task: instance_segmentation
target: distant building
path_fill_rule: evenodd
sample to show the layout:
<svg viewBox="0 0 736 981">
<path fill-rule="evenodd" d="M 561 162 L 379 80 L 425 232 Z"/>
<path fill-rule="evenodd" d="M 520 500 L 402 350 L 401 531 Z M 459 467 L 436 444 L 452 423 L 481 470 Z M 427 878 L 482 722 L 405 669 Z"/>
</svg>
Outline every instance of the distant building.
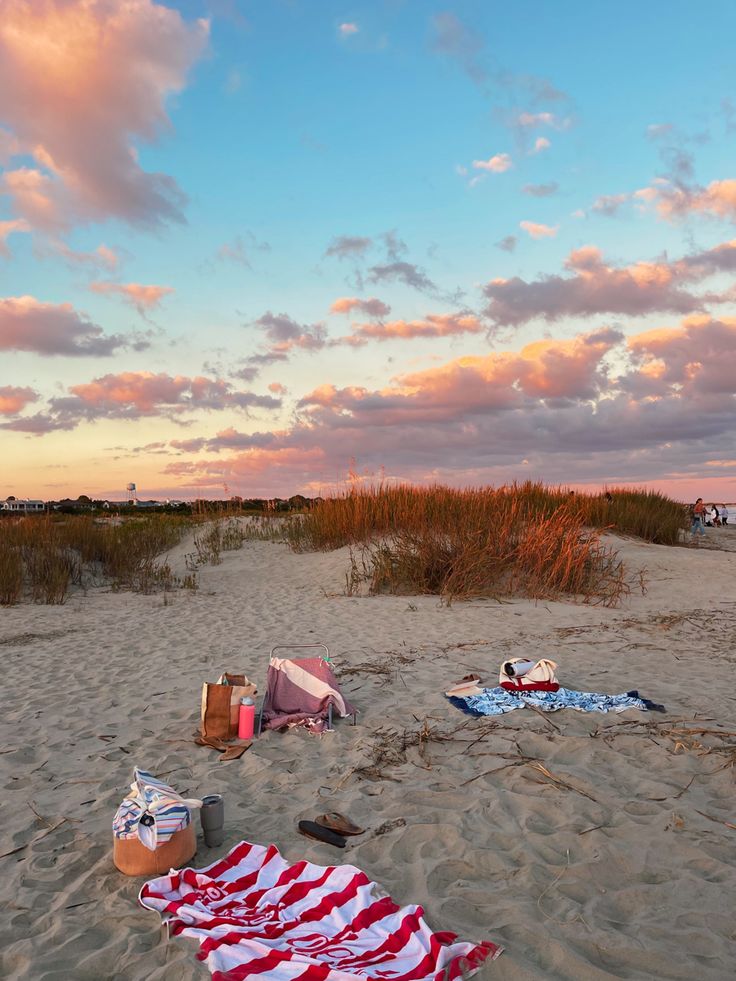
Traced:
<svg viewBox="0 0 736 981">
<path fill-rule="evenodd" d="M 22 499 L 11 498 L 2 502 L 0 510 L 18 513 L 39 513 L 45 511 L 45 504 L 42 500 Z"/>
</svg>

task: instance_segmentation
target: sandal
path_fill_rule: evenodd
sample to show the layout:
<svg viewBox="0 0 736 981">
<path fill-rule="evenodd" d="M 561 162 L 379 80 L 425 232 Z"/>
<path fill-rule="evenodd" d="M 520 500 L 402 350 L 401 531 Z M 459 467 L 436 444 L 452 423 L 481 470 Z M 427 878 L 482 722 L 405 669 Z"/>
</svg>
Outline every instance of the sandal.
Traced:
<svg viewBox="0 0 736 981">
<path fill-rule="evenodd" d="M 309 838 L 341 848 L 344 848 L 346 844 L 345 838 L 328 828 L 311 821 L 298 821 L 298 828 L 299 833 Z"/>
<path fill-rule="evenodd" d="M 352 836 L 359 835 L 364 833 L 364 829 L 353 823 L 348 817 L 336 812 L 332 812 L 316 817 L 316 823 L 320 826 L 329 829 L 343 836 Z"/>
</svg>

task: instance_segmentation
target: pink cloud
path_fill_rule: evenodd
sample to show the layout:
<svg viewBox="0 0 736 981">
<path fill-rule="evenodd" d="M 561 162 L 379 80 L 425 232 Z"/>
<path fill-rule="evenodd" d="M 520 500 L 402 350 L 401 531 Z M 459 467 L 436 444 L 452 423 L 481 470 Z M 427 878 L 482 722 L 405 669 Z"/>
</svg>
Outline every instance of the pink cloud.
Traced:
<svg viewBox="0 0 736 981">
<path fill-rule="evenodd" d="M 671 219 L 693 213 L 701 213 L 712 217 L 736 221 L 736 179 L 714 180 L 704 188 L 690 189 L 671 186 L 661 186 L 651 189 L 656 193 L 657 209 L 662 218 Z"/>
<path fill-rule="evenodd" d="M 555 237 L 559 229 L 559 226 L 549 226 L 545 224 L 528 221 L 524 220 L 519 223 L 521 229 L 525 231 L 534 239 L 541 239 L 547 237 Z"/>
<path fill-rule="evenodd" d="M 353 328 L 353 333 L 343 341 L 349 344 L 358 345 L 366 343 L 370 339 L 378 340 L 407 339 L 453 336 L 464 334 L 477 334 L 485 329 L 480 320 L 472 314 L 460 313 L 456 314 L 429 314 L 422 320 L 398 320 L 382 323 L 370 323 L 356 324 Z"/>
<path fill-rule="evenodd" d="M 105 335 L 100 327 L 89 320 L 69 303 L 59 304 L 44 303 L 30 296 L 0 298 L 0 351 L 29 351 L 45 356 L 59 355 L 70 356 L 109 356 L 117 349 L 125 345 L 126 341 L 122 335 Z"/>
<path fill-rule="evenodd" d="M 50 242 L 48 246 L 49 250 L 63 259 L 70 265 L 85 267 L 92 269 L 100 269 L 110 272 L 115 272 L 121 262 L 121 254 L 103 244 L 90 252 L 79 251 L 72 249 L 65 241 L 56 239 Z"/>
<path fill-rule="evenodd" d="M 17 213 L 38 229 L 57 231 L 79 221 L 98 221 L 113 217 L 146 226 L 181 219 L 182 194 L 171 176 L 144 171 L 131 140 L 153 141 L 170 126 L 165 107 L 167 96 L 183 89 L 188 71 L 205 49 L 208 37 L 208 21 L 185 22 L 177 10 L 146 0 L 33 0 L 4 0 L 0 29 L 0 114 L 8 125 L 14 145 L 9 153 L 30 155 L 36 163 L 5 172 L 2 186 L 13 200 Z"/>
<path fill-rule="evenodd" d="M 486 160 L 474 160 L 472 164 L 473 168 L 480 170 L 497 173 L 501 173 L 510 169 L 513 165 L 512 159 L 508 153 L 501 153 L 493 156 Z"/>
<path fill-rule="evenodd" d="M 383 303 L 380 299 L 374 298 L 363 299 L 354 297 L 342 297 L 335 300 L 330 307 L 330 313 L 341 314 L 349 314 L 356 310 L 373 317 L 385 317 L 390 313 L 391 309 L 387 304 Z"/>
<path fill-rule="evenodd" d="M 483 288 L 489 302 L 485 312 L 497 325 L 517 325 L 538 317 L 553 321 L 565 316 L 587 316 L 605 313 L 616 313 L 636 316 L 659 311 L 683 313 L 702 311 L 707 303 L 720 303 L 731 299 L 731 292 L 694 295 L 684 288 L 688 283 L 697 282 L 718 271 L 733 271 L 736 267 L 736 241 L 699 253 L 695 253 L 676 261 L 639 262 L 623 267 L 607 266 L 600 250 L 594 246 L 585 246 L 570 253 L 564 264 L 571 276 L 547 275 L 529 282 L 517 277 L 510 279 L 494 279 Z"/>
<path fill-rule="evenodd" d="M 5 415 L 14 415 L 20 412 L 29 404 L 38 400 L 39 394 L 30 387 L 24 387 L 2 386 L 0 389 L 0 414 Z"/>
<path fill-rule="evenodd" d="M 278 382 L 271 382 L 267 387 L 269 391 L 278 396 L 282 396 L 288 393 L 288 388 L 282 384 Z"/>
<path fill-rule="evenodd" d="M 144 285 L 135 283 L 123 284 L 107 281 L 96 281 L 89 284 L 88 288 L 92 291 L 99 294 L 110 294 L 122 296 L 123 300 L 133 306 L 143 315 L 148 311 L 157 308 L 160 304 L 163 297 L 174 292 L 173 287 L 150 285 Z"/>
<path fill-rule="evenodd" d="M 199 376 L 191 377 L 141 371 L 106 375 L 95 379 L 91 382 L 70 387 L 70 391 L 84 406 L 105 412 L 110 410 L 114 416 L 116 408 L 132 409 L 141 414 L 149 414 L 171 409 L 181 411 L 200 408 L 217 410 L 230 407 L 245 408 L 255 406 L 266 408 L 277 408 L 281 403 L 272 397 L 234 391 L 226 381 Z"/>
<path fill-rule="evenodd" d="M 455 484 L 510 481 L 532 477 L 584 484 L 648 482 L 680 486 L 701 478 L 708 461 L 724 460 L 722 448 L 731 435 L 736 377 L 736 323 L 689 317 L 678 326 L 638 335 L 628 345 L 621 331 L 605 327 L 567 339 L 535 342 L 519 350 L 458 359 L 429 370 L 401 375 L 383 390 L 323 384 L 301 400 L 299 419 L 287 430 L 246 434 L 227 429 L 196 446 L 217 456 L 173 464 L 165 471 L 190 485 L 218 487 L 224 479 L 251 492 L 285 494 L 284 487 L 316 493 L 334 482 L 336 472 L 347 472 L 350 459 L 357 456 L 360 472 L 421 481 L 448 480 Z M 647 378 L 643 371 L 651 361 L 665 365 Z"/>
<path fill-rule="evenodd" d="M 359 28 L 357 24 L 350 22 L 340 23 L 338 28 L 339 32 L 342 37 L 348 37 L 356 34 L 359 32 Z"/>
<path fill-rule="evenodd" d="M 536 154 L 543 151 L 547 149 L 551 146 L 550 140 L 545 137 L 538 137 L 535 141 L 534 145 L 531 151 L 532 154 Z"/>
</svg>

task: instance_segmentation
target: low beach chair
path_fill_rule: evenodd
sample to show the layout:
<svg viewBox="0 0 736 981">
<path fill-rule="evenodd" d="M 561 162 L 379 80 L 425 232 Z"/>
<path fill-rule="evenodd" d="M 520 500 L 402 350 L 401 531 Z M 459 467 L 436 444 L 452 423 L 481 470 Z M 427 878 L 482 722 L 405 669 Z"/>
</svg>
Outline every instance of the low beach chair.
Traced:
<svg viewBox="0 0 736 981">
<path fill-rule="evenodd" d="M 356 719 L 356 710 L 342 695 L 332 669 L 328 646 L 322 644 L 278 645 L 270 650 L 266 689 L 258 718 L 257 735 L 260 735 L 265 721 L 266 727 L 277 729 L 292 724 L 305 725 L 311 732 L 332 731 L 333 707 L 340 718 L 353 715 L 353 725 Z M 282 658 L 275 655 L 281 651 L 316 651 L 318 656 L 296 658 Z"/>
</svg>

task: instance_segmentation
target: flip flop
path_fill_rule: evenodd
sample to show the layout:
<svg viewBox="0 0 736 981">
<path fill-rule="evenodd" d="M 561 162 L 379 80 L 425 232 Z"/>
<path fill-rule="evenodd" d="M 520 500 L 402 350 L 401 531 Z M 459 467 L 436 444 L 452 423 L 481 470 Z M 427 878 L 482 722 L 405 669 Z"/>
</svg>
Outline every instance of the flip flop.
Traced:
<svg viewBox="0 0 736 981">
<path fill-rule="evenodd" d="M 209 747 L 215 749 L 219 752 L 224 752 L 228 747 L 228 743 L 225 741 L 217 737 L 203 736 L 199 733 L 197 733 L 194 740 L 197 745 Z"/>
<path fill-rule="evenodd" d="M 341 848 L 344 848 L 346 844 L 345 838 L 331 830 L 316 823 L 311 821 L 298 821 L 298 828 L 299 833 L 309 838 Z"/>
<path fill-rule="evenodd" d="M 365 830 L 355 824 L 347 817 L 337 812 L 331 812 L 317 817 L 315 822 L 320 826 L 329 829 L 343 836 L 353 836 L 363 834 Z"/>
<path fill-rule="evenodd" d="M 226 762 L 231 760 L 240 758 L 250 747 L 252 744 L 252 740 L 248 740 L 229 745 L 220 756 L 220 762 Z"/>
</svg>

